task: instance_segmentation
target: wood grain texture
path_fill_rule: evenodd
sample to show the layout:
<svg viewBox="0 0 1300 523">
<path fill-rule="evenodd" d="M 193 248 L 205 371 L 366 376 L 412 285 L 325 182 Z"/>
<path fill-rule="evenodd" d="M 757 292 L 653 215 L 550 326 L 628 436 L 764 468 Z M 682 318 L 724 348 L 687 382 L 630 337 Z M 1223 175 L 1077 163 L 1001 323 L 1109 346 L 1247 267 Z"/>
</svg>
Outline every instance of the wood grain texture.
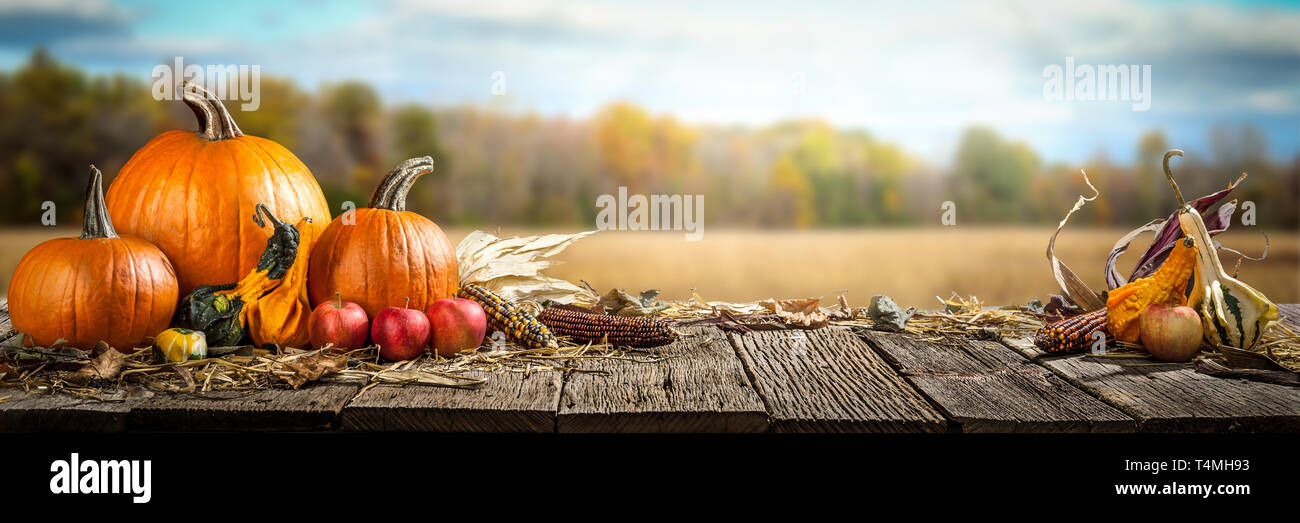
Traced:
<svg viewBox="0 0 1300 523">
<path fill-rule="evenodd" d="M 13 330 L 9 312 L 7 298 L 0 298 L 0 344 L 4 343 L 18 334 Z"/>
<path fill-rule="evenodd" d="M 49 394 L 39 392 L 27 393 L 20 389 L 0 388 L 0 432 L 122 432 L 127 430 L 127 419 L 131 408 L 149 399 L 152 394 L 148 391 L 132 390 L 129 395 L 124 390 L 119 396 L 125 401 L 101 401 L 93 399 L 83 399 L 61 393 Z"/>
<path fill-rule="evenodd" d="M 582 362 L 580 367 L 584 372 L 571 373 L 566 379 L 560 400 L 557 424 L 558 432 L 759 432 L 767 429 L 767 416 L 762 401 L 746 377 L 744 367 L 725 334 L 715 327 L 689 327 L 678 330 L 684 335 L 670 345 L 647 350 L 662 354 L 666 359 L 651 363 L 596 359 Z"/>
<path fill-rule="evenodd" d="M 132 407 L 152 395 L 147 391 L 123 391 L 117 396 L 125 401 L 103 401 L 79 398 L 64 394 L 28 393 L 18 388 L 0 388 L 0 432 L 121 432 L 126 430 L 127 415 Z M 9 316 L 7 299 L 0 298 L 0 344 L 15 335 Z"/>
<path fill-rule="evenodd" d="M 711 327 L 664 351 L 678 357 L 655 364 L 592 361 L 592 368 L 611 372 L 607 375 L 577 374 L 566 384 L 557 373 L 492 377 L 497 387 L 474 391 L 420 387 L 375 387 L 344 408 L 361 384 L 328 380 L 296 390 L 277 389 L 219 399 L 136 390 L 123 402 L 84 400 L 66 395 L 27 394 L 18 389 L 0 389 L 0 431 L 247 430 L 330 430 L 342 425 L 351 430 L 439 430 L 550 431 L 568 421 L 567 430 L 760 430 L 770 425 L 772 431 L 939 431 L 948 425 L 931 401 L 965 430 L 1059 430 L 1122 430 L 1134 424 L 1143 431 L 1300 431 L 1300 389 L 1198 374 L 1188 365 L 1155 364 L 1145 360 L 1109 360 L 1078 355 L 1033 357 L 981 341 L 959 350 L 939 345 L 874 349 L 846 329 L 834 327 L 792 341 L 790 331 L 725 336 Z M 1040 393 L 1041 419 L 1006 413 L 1007 395 L 1025 396 Z M 1117 419 L 1060 386 L 1061 379 L 1116 408 L 1137 421 Z M 1300 305 L 1281 305 L 1288 326 L 1300 329 Z M 562 399 L 571 397 L 600 408 L 570 406 L 565 419 L 555 415 Z M 0 298 L 0 331 L 8 330 L 7 304 Z M 1078 412 L 1077 418 L 1047 424 L 1046 420 Z M 1032 366 L 1035 361 L 1056 372 L 1048 376 Z M 901 336 L 870 331 L 866 338 Z M 968 398 L 956 403 L 941 401 L 944 397 Z M 904 372 L 901 378 L 886 359 Z M 709 330 L 715 338 L 699 336 Z"/>
<path fill-rule="evenodd" d="M 252 392 L 218 391 L 201 395 L 186 393 L 155 393 L 153 397 L 134 405 L 129 412 L 127 425 L 129 430 L 152 431 L 302 431 L 335 429 L 344 404 L 361 389 L 360 382 L 312 382 L 297 390 L 287 389 L 271 389 Z"/>
<path fill-rule="evenodd" d="M 562 380 L 561 372 L 548 371 L 535 373 L 526 376 L 522 373 L 469 373 L 470 376 L 487 378 L 488 382 L 479 389 L 457 389 L 440 387 L 379 385 L 364 392 L 344 408 L 342 415 L 343 430 L 360 431 L 446 431 L 469 432 L 526 432 L 547 433 L 555 431 L 555 416 Z"/>
<path fill-rule="evenodd" d="M 1018 352 L 1029 360 L 1034 361 L 1038 359 L 1050 355 L 1036 347 L 1030 337 L 1014 337 L 1012 338 L 1006 338 L 1002 339 L 1002 343 L 1008 347 Z"/>
<path fill-rule="evenodd" d="M 1212 432 L 1255 431 L 1300 431 L 1300 388 L 1235 379 L 1223 379 L 1196 372 L 1190 364 L 1161 364 L 1148 359 L 1107 359 L 1077 355 L 1043 359 L 1043 363 L 1068 380 L 1137 419 L 1143 431 Z"/>
<path fill-rule="evenodd" d="M 1280 316 L 1282 317 L 1282 322 L 1294 331 L 1300 331 L 1300 304 L 1280 304 L 1279 307 Z"/>
<path fill-rule="evenodd" d="M 850 330 L 844 327 L 833 326 L 815 331 L 762 331 L 730 336 L 769 412 L 771 428 L 773 432 L 943 432 L 949 430 L 946 420 L 878 355 Z"/>
<path fill-rule="evenodd" d="M 1050 371 L 997 342 L 962 339 L 951 339 L 938 343 L 921 340 L 911 334 L 863 330 L 861 335 L 883 354 L 895 368 L 964 432 L 1126 432 L 1136 429 L 1136 423 L 1128 416 L 1073 386 Z"/>
</svg>

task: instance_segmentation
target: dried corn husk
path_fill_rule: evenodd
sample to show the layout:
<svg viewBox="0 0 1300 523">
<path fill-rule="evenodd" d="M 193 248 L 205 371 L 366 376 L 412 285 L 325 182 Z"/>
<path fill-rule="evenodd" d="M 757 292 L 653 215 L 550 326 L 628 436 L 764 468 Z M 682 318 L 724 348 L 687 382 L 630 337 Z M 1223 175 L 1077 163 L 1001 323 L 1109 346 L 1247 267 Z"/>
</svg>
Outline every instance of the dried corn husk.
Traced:
<svg viewBox="0 0 1300 523">
<path fill-rule="evenodd" d="M 525 237 L 503 238 L 481 231 L 473 231 L 456 248 L 461 285 L 477 284 L 489 289 L 508 301 L 545 301 L 589 307 L 600 299 L 593 291 L 567 281 L 542 275 L 543 270 L 560 262 L 542 259 L 560 253 L 573 242 L 596 232 L 590 231 L 573 234 L 550 234 Z"/>
<path fill-rule="evenodd" d="M 1092 184 L 1085 171 L 1081 170 L 1085 184 L 1095 193 L 1090 197 L 1080 196 L 1072 208 L 1059 223 L 1056 230 L 1050 239 L 1046 254 L 1052 267 L 1053 275 L 1062 290 L 1065 297 L 1071 302 L 1087 311 L 1097 310 L 1104 307 L 1104 303 L 1097 293 L 1093 290 L 1054 254 L 1055 243 L 1059 234 L 1073 214 L 1081 209 L 1088 203 L 1099 197 L 1100 193 Z"/>
</svg>

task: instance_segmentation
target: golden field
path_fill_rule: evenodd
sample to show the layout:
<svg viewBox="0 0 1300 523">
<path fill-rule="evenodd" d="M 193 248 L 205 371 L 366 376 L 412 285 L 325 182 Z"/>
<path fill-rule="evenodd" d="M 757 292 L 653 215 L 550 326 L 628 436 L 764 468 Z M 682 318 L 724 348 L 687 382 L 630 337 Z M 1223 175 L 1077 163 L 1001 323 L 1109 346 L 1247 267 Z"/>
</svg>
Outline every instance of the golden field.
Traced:
<svg viewBox="0 0 1300 523">
<path fill-rule="evenodd" d="M 873 294 L 888 294 L 901 304 L 929 308 L 939 305 L 934 296 L 948 297 L 952 293 L 976 296 L 988 305 L 1022 303 L 1057 291 L 1044 253 L 1051 227 L 995 228 L 954 227 L 948 228 L 825 230 L 797 231 L 707 230 L 700 242 L 686 242 L 682 233 L 604 231 L 576 243 L 556 258 L 566 263 L 552 268 L 548 274 L 573 281 L 584 280 L 602 291 L 619 286 L 634 291 L 657 287 L 669 299 L 688 299 L 693 289 L 708 300 L 745 301 L 774 297 L 833 296 L 844 291 L 853 305 L 865 305 Z M 1239 277 L 1280 303 L 1300 303 L 1300 234 L 1273 230 L 1267 261 L 1242 263 Z M 1124 230 L 1067 228 L 1058 241 L 1058 255 L 1096 289 L 1104 288 L 1102 272 L 1106 255 Z M 63 229 L 0 229 L 0 291 L 8 290 L 9 278 L 23 253 L 44 239 L 77 235 L 77 230 Z M 1238 230 L 1218 237 L 1225 245 L 1255 256 L 1263 249 L 1263 237 L 1256 231 Z M 1126 274 L 1149 240 L 1149 235 L 1140 238 L 1120 260 L 1121 272 Z M 573 231 L 543 231 L 521 228 L 502 228 L 501 234 L 514 235 Z M 457 244 L 469 229 L 448 229 L 448 237 Z M 1230 272 L 1238 256 L 1225 252 L 1222 257 Z"/>
</svg>

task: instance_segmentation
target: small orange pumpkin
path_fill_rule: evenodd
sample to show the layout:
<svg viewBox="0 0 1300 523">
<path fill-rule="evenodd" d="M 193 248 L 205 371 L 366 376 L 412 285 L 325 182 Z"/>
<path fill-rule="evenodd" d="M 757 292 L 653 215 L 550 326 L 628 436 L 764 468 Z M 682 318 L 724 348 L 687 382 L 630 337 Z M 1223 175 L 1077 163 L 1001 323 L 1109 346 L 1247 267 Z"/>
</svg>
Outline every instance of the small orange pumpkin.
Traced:
<svg viewBox="0 0 1300 523">
<path fill-rule="evenodd" d="M 109 212 L 121 231 L 152 241 L 168 256 L 176 271 L 182 296 L 191 293 L 199 286 L 236 281 L 256 267 L 270 233 L 246 220 L 262 202 L 277 216 L 291 224 L 309 216 L 318 234 L 331 219 L 326 199 L 311 172 L 294 154 L 274 141 L 243 134 L 219 99 L 197 85 L 188 83 L 183 87 L 183 101 L 195 112 L 200 128 L 198 132 L 175 130 L 162 133 L 140 148 L 121 170 L 106 194 Z"/>
<path fill-rule="evenodd" d="M 14 330 L 29 335 L 28 342 L 38 346 L 52 346 L 64 339 L 62 345 L 90 350 L 101 340 L 124 353 L 148 345 L 147 338 L 167 328 L 177 304 L 178 286 L 174 270 L 163 252 L 145 240 L 133 237 L 119 237 L 105 208 L 101 172 L 92 165 L 85 201 L 83 230 L 80 238 L 61 238 L 43 242 L 24 255 L 14 273 L 8 292 L 10 312 Z"/>
<path fill-rule="evenodd" d="M 402 306 L 409 297 L 409 308 L 423 310 L 439 299 L 455 297 L 458 286 L 458 267 L 454 249 L 438 225 L 417 213 L 405 210 L 407 194 L 415 179 L 433 170 L 433 159 L 427 156 L 404 161 L 386 175 L 374 192 L 368 208 L 356 209 L 352 216 L 341 215 L 329 224 L 316 242 L 309 257 L 308 290 L 313 307 L 341 293 L 361 306 L 371 319 L 388 306 Z"/>
</svg>

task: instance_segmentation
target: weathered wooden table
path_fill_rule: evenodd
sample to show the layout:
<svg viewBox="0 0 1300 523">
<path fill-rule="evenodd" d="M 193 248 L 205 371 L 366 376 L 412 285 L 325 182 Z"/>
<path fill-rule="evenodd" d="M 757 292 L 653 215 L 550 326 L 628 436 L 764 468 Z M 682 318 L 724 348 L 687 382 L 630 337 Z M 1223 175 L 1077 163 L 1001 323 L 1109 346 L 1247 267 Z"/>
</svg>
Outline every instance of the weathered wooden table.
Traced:
<svg viewBox="0 0 1300 523">
<path fill-rule="evenodd" d="M 296 390 L 278 389 L 246 394 L 167 394 L 134 389 L 124 401 L 104 402 L 0 388 L 0 431 L 329 431 L 643 432 L 1169 432 L 1300 431 L 1300 388 L 1212 377 L 1195 372 L 1189 364 L 1163 364 L 1143 359 L 1101 359 L 1083 355 L 1045 356 L 1023 340 L 927 343 L 912 336 L 834 326 L 816 331 L 769 331 L 740 335 L 709 327 L 690 327 L 682 339 L 662 349 L 669 357 L 653 364 L 593 359 L 582 364 L 596 373 L 493 374 L 482 389 L 469 390 L 416 386 L 377 386 L 360 394 L 363 383 L 327 379 Z M 1282 306 L 1290 324 L 1300 329 L 1300 306 Z M 0 333 L 10 332 L 7 304 L 0 302 Z"/>
</svg>

